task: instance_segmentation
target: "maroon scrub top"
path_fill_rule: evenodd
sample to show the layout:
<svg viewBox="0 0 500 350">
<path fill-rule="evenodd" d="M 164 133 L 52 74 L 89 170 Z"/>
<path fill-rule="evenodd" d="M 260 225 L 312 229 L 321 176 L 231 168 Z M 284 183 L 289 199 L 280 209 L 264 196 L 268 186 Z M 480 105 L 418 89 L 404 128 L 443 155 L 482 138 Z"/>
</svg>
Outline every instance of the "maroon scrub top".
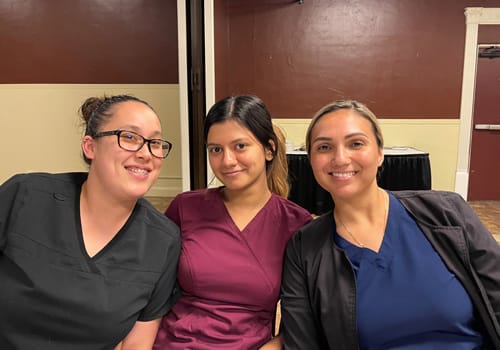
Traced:
<svg viewBox="0 0 500 350">
<path fill-rule="evenodd" d="M 178 272 L 178 280 L 184 294 L 170 312 L 163 319 L 154 349 L 232 349 L 257 349 L 272 338 L 272 322 L 279 294 L 284 253 L 288 241 L 295 231 L 312 219 L 311 215 L 304 209 L 289 200 L 274 194 L 248 225 L 241 232 L 228 213 L 223 202 L 221 187 L 187 192 L 177 196 L 166 211 L 166 215 L 180 226 L 181 231 L 182 247 Z"/>
</svg>

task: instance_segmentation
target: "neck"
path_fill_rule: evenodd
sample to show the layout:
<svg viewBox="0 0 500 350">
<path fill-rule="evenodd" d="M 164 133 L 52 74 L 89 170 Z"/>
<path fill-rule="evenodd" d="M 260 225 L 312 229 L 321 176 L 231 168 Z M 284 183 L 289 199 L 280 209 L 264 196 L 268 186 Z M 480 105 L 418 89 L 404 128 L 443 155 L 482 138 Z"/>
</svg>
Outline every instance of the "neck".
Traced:
<svg viewBox="0 0 500 350">
<path fill-rule="evenodd" d="M 377 186 L 359 196 L 348 198 L 339 198 L 337 197 L 333 198 L 334 204 L 334 211 L 336 215 L 341 215 L 344 222 L 352 220 L 359 216 L 363 216 L 372 219 L 380 215 L 380 210 L 383 206 L 387 195 L 385 191 Z"/>
<path fill-rule="evenodd" d="M 241 191 L 230 190 L 225 187 L 221 189 L 226 206 L 243 207 L 252 208 L 257 207 L 261 207 L 268 201 L 271 196 L 271 192 L 267 186 L 265 188 L 260 190 L 252 189 Z"/>
<path fill-rule="evenodd" d="M 382 189 L 377 187 L 375 191 L 361 200 L 338 201 L 334 199 L 335 203 L 335 207 L 333 215 L 336 222 L 337 230 L 344 238 L 361 247 L 367 247 L 378 252 L 384 236 L 388 211 L 389 201 L 388 194 Z"/>
<path fill-rule="evenodd" d="M 112 220 L 114 219 L 121 220 L 125 217 L 129 216 L 135 206 L 136 201 L 124 201 L 105 195 L 106 191 L 95 187 L 90 178 L 83 183 L 80 196 L 80 210 L 85 210 L 86 213 L 96 221 L 105 220 Z"/>
</svg>

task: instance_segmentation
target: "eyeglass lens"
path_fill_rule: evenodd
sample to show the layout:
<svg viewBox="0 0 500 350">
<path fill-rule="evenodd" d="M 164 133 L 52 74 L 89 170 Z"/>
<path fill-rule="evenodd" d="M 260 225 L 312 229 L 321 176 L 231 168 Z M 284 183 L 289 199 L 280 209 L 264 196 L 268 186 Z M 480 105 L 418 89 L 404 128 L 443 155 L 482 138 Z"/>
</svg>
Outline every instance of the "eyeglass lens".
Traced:
<svg viewBox="0 0 500 350">
<path fill-rule="evenodd" d="M 122 131 L 119 136 L 119 146 L 126 150 L 131 151 L 137 151 L 143 146 L 145 142 L 149 143 L 148 147 L 152 154 L 157 157 L 161 158 L 165 158 L 169 154 L 170 150 L 170 144 L 167 142 L 160 139 L 154 139 L 146 141 L 142 136 L 133 132 L 126 131 Z"/>
</svg>

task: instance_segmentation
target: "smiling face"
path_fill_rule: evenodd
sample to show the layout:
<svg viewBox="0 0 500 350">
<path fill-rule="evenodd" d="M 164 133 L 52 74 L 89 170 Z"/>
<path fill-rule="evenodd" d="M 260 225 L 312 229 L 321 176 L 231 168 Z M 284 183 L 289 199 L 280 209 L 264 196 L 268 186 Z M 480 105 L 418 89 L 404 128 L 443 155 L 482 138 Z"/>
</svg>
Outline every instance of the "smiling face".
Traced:
<svg viewBox="0 0 500 350">
<path fill-rule="evenodd" d="M 266 169 L 266 160 L 272 160 L 272 156 L 271 151 L 267 150 L 263 146 L 248 129 L 243 126 L 233 119 L 229 119 L 225 121 L 213 124 L 208 131 L 207 140 L 207 147 L 210 165 L 215 175 L 225 186 L 228 191 L 244 191 L 253 189 L 262 190 L 267 190 Z"/>
<path fill-rule="evenodd" d="M 376 179 L 378 167 L 383 163 L 383 151 L 378 145 L 372 126 L 369 120 L 350 109 L 342 109 L 326 114 L 319 119 L 311 131 L 310 146 L 310 162 L 317 182 L 335 198 L 349 199 L 363 194 L 377 186 Z"/>
<path fill-rule="evenodd" d="M 116 135 L 93 138 L 87 135 L 82 142 L 82 149 L 87 158 L 91 160 L 88 183 L 104 193 L 122 200 L 136 200 L 144 195 L 151 187 L 158 177 L 161 169 L 162 159 L 152 156 L 146 144 L 137 152 L 128 151 L 119 147 Z M 115 104 L 111 110 L 112 116 L 101 126 L 99 131 L 124 130 L 133 131 L 148 139 L 155 138 L 161 138 L 161 127 L 159 119 L 152 109 L 142 103 L 134 101 L 128 101 Z"/>
</svg>

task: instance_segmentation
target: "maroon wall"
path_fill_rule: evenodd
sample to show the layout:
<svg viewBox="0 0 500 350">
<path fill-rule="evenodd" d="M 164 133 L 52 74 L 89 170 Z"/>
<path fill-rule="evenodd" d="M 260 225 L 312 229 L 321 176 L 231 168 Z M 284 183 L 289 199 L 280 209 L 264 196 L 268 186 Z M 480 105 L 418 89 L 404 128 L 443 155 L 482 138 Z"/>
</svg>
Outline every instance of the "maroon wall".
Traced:
<svg viewBox="0 0 500 350">
<path fill-rule="evenodd" d="M 220 22 L 216 27 L 216 97 L 221 98 L 229 94 L 251 93 L 261 96 L 276 118 L 309 118 L 323 105 L 338 98 L 355 98 L 368 104 L 379 117 L 386 118 L 459 118 L 465 39 L 465 7 L 500 7 L 500 0 L 335 0 L 306 0 L 300 5 L 298 1 L 272 0 L 217 0 L 216 17 Z"/>
<path fill-rule="evenodd" d="M 178 83 L 177 25 L 176 0 L 93 1 L 88 0 L 10 0 L 0 2 L 0 83 Z"/>
<path fill-rule="evenodd" d="M 500 44 L 500 25 L 479 25 L 478 30 L 478 44 L 496 44 L 496 45 Z"/>
</svg>

